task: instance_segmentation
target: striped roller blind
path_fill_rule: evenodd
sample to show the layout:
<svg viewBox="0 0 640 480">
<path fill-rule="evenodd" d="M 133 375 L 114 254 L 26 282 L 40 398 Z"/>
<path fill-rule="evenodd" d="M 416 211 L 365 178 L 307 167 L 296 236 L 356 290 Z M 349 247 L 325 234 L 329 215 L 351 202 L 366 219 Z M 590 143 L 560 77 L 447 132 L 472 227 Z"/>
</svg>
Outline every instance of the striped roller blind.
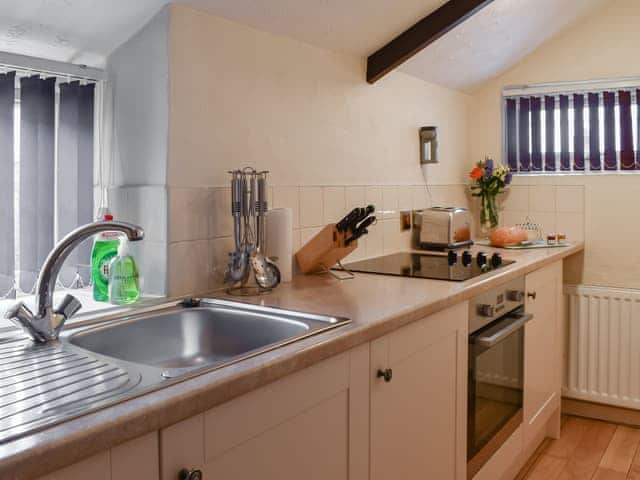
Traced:
<svg viewBox="0 0 640 480">
<path fill-rule="evenodd" d="M 503 152 L 509 166 L 514 172 L 527 173 L 631 171 L 640 169 L 639 141 L 638 134 L 640 121 L 639 112 L 640 88 L 621 88 L 587 91 L 583 90 L 572 92 L 565 89 L 558 93 L 505 95 L 503 102 Z"/>
<path fill-rule="evenodd" d="M 33 292 L 40 268 L 57 240 L 79 225 L 90 222 L 93 216 L 94 110 L 94 84 L 83 85 L 55 77 L 10 73 L 0 74 L 0 203 L 0 299 Z M 69 284 L 79 279 L 89 283 L 89 246 L 83 246 L 67 260 L 60 276 L 61 280 Z"/>
</svg>

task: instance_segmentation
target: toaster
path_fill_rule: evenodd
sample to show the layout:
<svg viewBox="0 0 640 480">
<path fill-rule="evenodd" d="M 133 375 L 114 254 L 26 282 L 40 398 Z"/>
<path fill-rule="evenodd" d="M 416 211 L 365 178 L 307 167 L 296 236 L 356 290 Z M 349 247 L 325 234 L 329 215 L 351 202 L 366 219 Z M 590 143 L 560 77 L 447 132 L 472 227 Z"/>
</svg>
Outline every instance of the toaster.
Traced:
<svg viewBox="0 0 640 480">
<path fill-rule="evenodd" d="M 421 210 L 413 210 L 412 215 L 412 224 L 413 228 L 412 239 L 412 245 L 414 249 L 427 249 L 436 250 L 455 249 L 473 244 L 471 237 L 471 230 L 472 222 L 471 215 L 468 209 L 460 207 L 434 207 Z"/>
</svg>

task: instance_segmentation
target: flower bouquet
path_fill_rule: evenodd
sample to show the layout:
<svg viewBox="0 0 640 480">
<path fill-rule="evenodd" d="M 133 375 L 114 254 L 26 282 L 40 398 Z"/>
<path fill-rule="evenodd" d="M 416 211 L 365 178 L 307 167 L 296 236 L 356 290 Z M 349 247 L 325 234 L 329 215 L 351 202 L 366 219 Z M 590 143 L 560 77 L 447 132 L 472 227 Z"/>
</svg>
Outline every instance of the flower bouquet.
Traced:
<svg viewBox="0 0 640 480">
<path fill-rule="evenodd" d="M 477 162 L 476 166 L 470 171 L 470 177 L 473 181 L 471 186 L 472 196 L 481 197 L 480 223 L 487 230 L 494 228 L 498 225 L 498 211 L 496 201 L 497 194 L 504 192 L 505 187 L 511 183 L 512 175 L 508 166 L 501 164 L 494 166 L 494 161 L 487 156 L 484 160 Z"/>
</svg>

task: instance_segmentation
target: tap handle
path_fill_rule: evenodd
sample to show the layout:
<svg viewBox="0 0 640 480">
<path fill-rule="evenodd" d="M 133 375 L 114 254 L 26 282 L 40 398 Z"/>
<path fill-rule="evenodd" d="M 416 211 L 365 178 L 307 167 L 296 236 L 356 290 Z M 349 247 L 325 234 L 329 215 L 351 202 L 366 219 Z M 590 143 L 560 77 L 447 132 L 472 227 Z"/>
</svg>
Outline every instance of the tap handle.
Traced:
<svg viewBox="0 0 640 480">
<path fill-rule="evenodd" d="M 5 312 L 5 318 L 11 321 L 15 325 L 19 327 L 38 343 L 46 342 L 48 340 L 47 336 L 40 331 L 34 324 L 35 320 L 36 320 L 31 310 L 22 302 L 19 302 Z"/>
<path fill-rule="evenodd" d="M 66 319 L 71 318 L 77 311 L 81 309 L 82 305 L 80 301 L 75 297 L 73 295 L 67 294 L 63 299 L 55 310 L 55 313 L 61 315 Z"/>
</svg>

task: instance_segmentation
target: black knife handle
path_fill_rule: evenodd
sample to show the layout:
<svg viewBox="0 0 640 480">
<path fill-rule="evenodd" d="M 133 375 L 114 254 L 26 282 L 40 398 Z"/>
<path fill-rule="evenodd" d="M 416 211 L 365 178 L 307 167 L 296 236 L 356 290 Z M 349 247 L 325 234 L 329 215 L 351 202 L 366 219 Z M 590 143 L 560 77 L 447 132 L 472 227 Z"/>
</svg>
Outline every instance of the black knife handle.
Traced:
<svg viewBox="0 0 640 480">
<path fill-rule="evenodd" d="M 339 232 L 346 231 L 349 224 L 356 218 L 360 215 L 360 208 L 355 208 L 350 212 L 336 224 L 336 228 Z"/>
</svg>

